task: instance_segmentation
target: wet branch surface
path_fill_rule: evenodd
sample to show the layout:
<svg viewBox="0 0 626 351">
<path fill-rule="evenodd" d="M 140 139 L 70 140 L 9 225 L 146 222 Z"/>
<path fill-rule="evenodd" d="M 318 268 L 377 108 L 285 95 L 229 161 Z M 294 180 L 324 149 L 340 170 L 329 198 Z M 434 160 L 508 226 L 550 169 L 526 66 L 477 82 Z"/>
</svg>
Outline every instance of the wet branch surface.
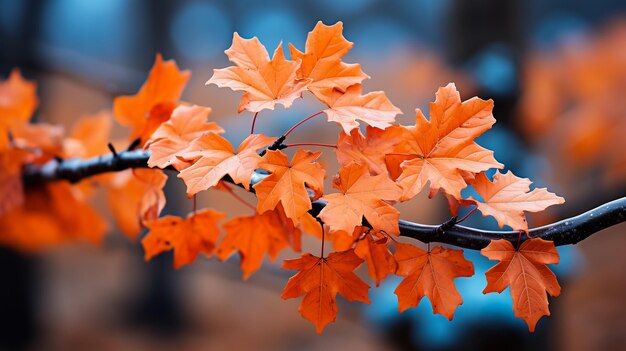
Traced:
<svg viewBox="0 0 626 351">
<path fill-rule="evenodd" d="M 463 248 L 476 250 L 486 247 L 491 240 L 505 239 L 515 244 L 522 242 L 529 238 L 539 238 L 554 241 L 555 246 L 575 244 L 604 229 L 626 221 L 626 197 L 622 197 L 576 216 L 537 228 L 530 229 L 528 235 L 524 234 L 520 235 L 519 231 L 494 231 L 478 229 L 457 225 L 455 217 L 440 225 L 426 225 L 400 220 L 400 235 L 416 239 L 425 243 L 436 242 L 448 244 Z M 70 159 L 66 160 L 54 159 L 43 165 L 38 166 L 30 165 L 24 169 L 23 178 L 25 187 L 31 187 L 50 182 L 64 180 L 75 183 L 83 179 L 103 173 L 120 171 L 132 168 L 148 168 L 147 162 L 150 155 L 149 151 L 139 150 L 133 150 L 108 154 L 88 159 Z M 321 200 L 317 200 L 312 203 L 311 215 L 317 216 L 327 203 Z M 252 178 L 252 184 L 256 183 L 266 176 L 258 171 Z M 232 179 L 227 177 L 222 180 L 232 183 Z"/>
</svg>

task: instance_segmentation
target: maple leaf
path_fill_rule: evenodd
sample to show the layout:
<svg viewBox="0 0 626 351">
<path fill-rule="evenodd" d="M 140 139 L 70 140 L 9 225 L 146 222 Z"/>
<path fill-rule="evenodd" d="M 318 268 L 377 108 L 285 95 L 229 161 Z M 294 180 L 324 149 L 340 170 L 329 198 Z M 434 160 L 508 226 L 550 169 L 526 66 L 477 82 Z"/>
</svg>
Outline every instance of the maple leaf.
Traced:
<svg viewBox="0 0 626 351">
<path fill-rule="evenodd" d="M 343 34 L 343 22 L 338 22 L 331 26 L 325 25 L 319 20 L 313 30 L 308 34 L 304 52 L 300 51 L 290 43 L 289 48 L 292 59 L 302 60 L 302 64 L 297 72 L 300 79 L 310 78 L 311 82 L 307 88 L 317 97 L 321 99 L 326 91 L 337 89 L 343 92 L 350 86 L 360 83 L 370 77 L 363 73 L 359 64 L 348 64 L 341 61 L 342 57 L 353 47 L 353 43 L 346 40 Z"/>
<path fill-rule="evenodd" d="M 391 239 L 382 233 L 377 233 L 370 228 L 363 226 L 357 226 L 352 234 L 341 231 L 330 232 L 327 237 L 333 244 L 335 251 L 342 251 L 353 248 L 356 254 L 367 262 L 368 274 L 375 282 L 378 287 L 380 282 L 391 273 L 395 273 L 397 268 L 397 262 L 389 250 L 388 245 Z"/>
<path fill-rule="evenodd" d="M 10 148 L 0 152 L 0 216 L 1 216 L 10 211 L 10 210 L 23 204 L 24 200 L 24 195 L 22 179 L 22 169 L 28 155 L 25 151 L 13 148 Z"/>
<path fill-rule="evenodd" d="M 384 129 L 390 126 L 395 120 L 395 116 L 403 113 L 396 107 L 395 107 L 382 91 L 371 92 L 364 95 L 361 94 L 362 88 L 360 83 L 349 87 L 345 92 L 334 89 L 329 91 L 321 97 L 321 101 L 325 103 L 329 108 L 324 110 L 328 117 L 328 121 L 338 123 L 343 129 L 345 133 L 349 134 L 351 130 L 359 127 L 358 119 L 373 127 Z"/>
<path fill-rule="evenodd" d="M 430 122 L 426 119 L 420 110 L 416 109 L 416 126 L 407 127 L 404 141 L 397 146 L 393 155 L 388 155 L 386 159 L 388 168 L 401 167 L 402 171 L 397 181 L 404 188 L 403 202 L 417 195 L 430 181 L 430 192 L 431 198 L 440 188 L 457 199 L 461 199 L 460 191 L 467 186 L 464 176 L 468 172 L 475 173 L 492 168 L 503 168 L 502 164 L 498 163 L 493 156 L 493 152 L 478 145 L 474 139 L 490 128 L 495 122 L 492 112 L 493 100 L 486 101 L 475 97 L 462 103 L 455 84 L 451 83 L 437 91 L 435 102 L 430 105 Z"/>
<path fill-rule="evenodd" d="M 217 223 L 226 217 L 226 214 L 209 209 L 190 213 L 187 218 L 183 218 L 175 216 L 166 216 L 153 221 L 146 222 L 146 226 L 150 231 L 141 241 L 145 251 L 145 260 L 148 261 L 153 257 L 163 252 L 167 251 L 174 250 L 174 268 L 177 269 L 187 264 L 193 263 L 199 254 L 203 253 L 208 256 L 212 253 L 220 232 Z"/>
<path fill-rule="evenodd" d="M 92 116 L 82 116 L 74 125 L 68 137 L 63 140 L 63 153 L 67 158 L 76 157 L 85 158 L 100 155 L 108 152 L 107 146 L 110 136 L 112 125 L 112 116 L 107 112 L 101 112 Z"/>
<path fill-rule="evenodd" d="M 280 151 L 269 150 L 264 156 L 258 167 L 267 170 L 270 174 L 254 186 L 258 198 L 257 211 L 261 213 L 274 209 L 279 203 L 283 206 L 286 216 L 292 220 L 297 226 L 300 222 L 299 218 L 311 209 L 311 197 L 306 187 L 311 189 L 317 194 L 323 193 L 323 181 L 325 173 L 324 169 L 317 161 L 321 153 L 298 149 L 290 164 L 287 156 Z"/>
<path fill-rule="evenodd" d="M 517 251 L 510 242 L 504 239 L 494 240 L 485 248 L 481 250 L 481 254 L 492 260 L 501 261 L 486 272 L 487 285 L 482 293 L 496 292 L 500 293 L 509 285 L 513 303 L 513 307 L 516 317 L 524 319 L 528 325 L 530 332 L 534 331 L 536 324 L 541 317 L 550 315 L 546 292 L 555 297 L 560 294 L 560 287 L 555 275 L 546 265 L 559 263 L 559 256 L 553 242 L 537 238 L 533 238 L 523 242 Z"/>
<path fill-rule="evenodd" d="M 214 122 L 207 122 L 207 118 L 212 109 L 195 105 L 191 106 L 179 105 L 173 112 L 171 118 L 166 122 L 160 125 L 152 135 L 151 139 L 146 144 L 147 148 L 152 152 L 147 164 L 151 167 L 165 168 L 171 166 L 180 171 L 188 167 L 190 163 L 180 160 L 177 156 L 189 148 L 191 142 L 207 132 L 218 134 L 224 133 L 224 130 Z"/>
<path fill-rule="evenodd" d="M 38 100 L 36 92 L 36 84 L 32 82 L 25 80 L 18 69 L 13 69 L 7 79 L 0 82 L 0 150 L 5 149 L 8 145 L 9 140 L 7 135 L 12 128 L 27 123 L 38 105 Z"/>
<path fill-rule="evenodd" d="M 180 98 L 191 73 L 187 70 L 183 71 L 179 70 L 174 60 L 163 61 L 161 54 L 157 54 L 154 64 L 146 81 L 142 86 L 137 94 L 132 96 L 120 96 L 115 98 L 113 104 L 113 112 L 117 121 L 121 124 L 132 128 L 129 139 L 133 140 L 140 137 L 143 142 L 148 139 L 161 122 L 167 120 L 176 103 Z"/>
<path fill-rule="evenodd" d="M 349 233 L 353 232 L 355 227 L 360 226 L 364 217 L 375 231 L 383 231 L 390 234 L 398 234 L 399 213 L 395 208 L 385 201 L 397 201 L 402 193 L 402 189 L 385 175 L 370 176 L 367 166 L 353 163 L 340 169 L 339 174 L 333 181 L 333 187 L 341 192 L 323 196 L 322 199 L 328 202 L 319 215 L 323 222 L 328 225 L 331 231 L 341 230 Z"/>
<path fill-rule="evenodd" d="M 109 180 L 107 196 L 109 205 L 119 228 L 122 232 L 132 239 L 136 239 L 140 232 L 144 222 L 157 219 L 159 214 L 164 207 L 166 202 L 165 196 L 163 192 L 163 188 L 167 180 L 167 176 L 161 170 L 155 169 L 131 169 L 115 173 Z"/>
<path fill-rule="evenodd" d="M 463 258 L 463 251 L 441 247 L 436 247 L 428 252 L 410 244 L 397 243 L 394 256 L 398 263 L 397 274 L 405 277 L 393 292 L 398 296 L 398 306 L 400 313 L 411 307 L 416 307 L 424 296 L 428 297 L 433 308 L 433 313 L 440 314 L 451 321 L 457 307 L 463 303 L 462 297 L 454 285 L 454 279 L 458 277 L 471 277 L 474 273 L 473 263 Z"/>
<path fill-rule="evenodd" d="M 367 165 L 369 170 L 372 175 L 387 174 L 388 172 L 385 166 L 385 155 L 391 153 L 396 145 L 402 140 L 403 129 L 398 126 L 389 127 L 383 130 L 368 126 L 366 130 L 366 137 L 361 133 L 359 129 L 354 129 L 348 134 L 342 131 L 339 136 L 336 151 L 337 159 L 340 165 L 346 166 L 352 162 L 356 162 L 362 164 Z"/>
<path fill-rule="evenodd" d="M 230 61 L 237 65 L 221 69 L 214 69 L 213 75 L 205 84 L 214 84 L 220 87 L 227 87 L 235 91 L 244 91 L 245 93 L 242 97 L 238 108 L 238 112 L 245 110 L 253 112 L 258 112 L 264 109 L 274 109 L 277 104 L 282 104 L 285 108 L 289 108 L 295 99 L 301 96 L 302 91 L 306 88 L 311 79 L 297 79 L 297 71 L 302 62 L 286 60 L 283 52 L 282 41 L 278 46 L 271 61 L 267 51 L 257 38 L 243 39 L 235 31 L 231 47 L 225 51 Z"/>
<path fill-rule="evenodd" d="M 563 198 L 558 196 L 553 193 L 548 192 L 546 188 L 537 188 L 530 191 L 529 187 L 532 182 L 526 178 L 519 178 L 509 171 L 505 175 L 499 172 L 495 173 L 493 183 L 488 179 L 484 172 L 480 173 L 471 184 L 484 202 L 480 202 L 472 197 L 463 201 L 466 204 L 475 204 L 484 216 L 491 215 L 496 219 L 500 227 L 508 225 L 515 230 L 521 230 L 528 231 L 528 224 L 525 216 L 524 211 L 533 212 L 539 212 L 552 205 L 562 204 L 565 202 Z"/>
<path fill-rule="evenodd" d="M 223 227 L 226 231 L 226 235 L 216 250 L 217 257 L 224 261 L 235 252 L 239 252 L 241 259 L 240 266 L 244 274 L 244 279 L 248 279 L 251 274 L 260 268 L 265 254 L 268 253 L 271 260 L 275 260 L 278 254 L 288 245 L 295 242 L 294 250 L 300 251 L 300 230 L 294 227 L 292 221 L 285 217 L 281 208 L 259 214 L 244 216 L 234 218 L 225 223 Z"/>
<path fill-rule="evenodd" d="M 285 299 L 295 298 L 305 294 L 298 310 L 304 318 L 315 324 L 317 333 L 321 333 L 323 329 L 327 324 L 335 321 L 337 313 L 336 297 L 338 293 L 348 300 L 370 303 L 368 292 L 369 286 L 356 276 L 353 271 L 364 261 L 351 250 L 339 252 L 333 252 L 326 258 L 317 257 L 307 253 L 296 259 L 286 260 L 281 268 L 301 271 L 289 279 L 281 297 Z"/>
<path fill-rule="evenodd" d="M 262 158 L 258 155 L 257 151 L 268 146 L 277 139 L 260 134 L 253 134 L 246 138 L 240 145 L 236 153 L 228 140 L 214 133 L 205 133 L 193 141 L 187 149 L 176 156 L 180 159 L 193 161 L 192 165 L 181 171 L 178 175 L 187 184 L 187 194 L 190 196 L 214 186 L 226 175 L 230 175 L 233 181 L 242 185 L 248 190 L 252 174 L 260 165 Z"/>
</svg>

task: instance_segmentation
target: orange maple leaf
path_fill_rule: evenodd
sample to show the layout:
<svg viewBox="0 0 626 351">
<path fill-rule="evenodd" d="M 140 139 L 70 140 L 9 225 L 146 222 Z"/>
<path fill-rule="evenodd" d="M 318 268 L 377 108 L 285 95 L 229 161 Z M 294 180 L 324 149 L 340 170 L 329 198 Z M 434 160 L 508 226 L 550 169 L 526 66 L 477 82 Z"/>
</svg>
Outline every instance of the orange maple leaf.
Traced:
<svg viewBox="0 0 626 351">
<path fill-rule="evenodd" d="M 367 220 L 374 230 L 381 231 L 391 234 L 399 234 L 398 224 L 399 218 L 399 213 L 393 206 L 385 201 L 397 201 L 402 193 L 402 189 L 385 175 L 370 176 L 367 166 L 353 163 L 339 170 L 339 176 L 334 179 L 333 187 L 341 192 L 323 196 L 322 199 L 328 202 L 319 215 L 323 222 L 328 225 L 331 231 L 341 230 L 350 233 L 358 226 L 362 224 L 363 217 Z"/>
<path fill-rule="evenodd" d="M 311 203 L 311 195 L 306 187 L 314 191 L 314 198 L 319 194 L 323 193 L 323 182 L 325 171 L 317 161 L 321 153 L 298 149 L 290 164 L 287 156 L 280 151 L 268 151 L 264 156 L 258 167 L 272 173 L 254 186 L 258 198 L 257 209 L 259 213 L 275 209 L 279 202 L 283 206 L 286 216 L 292 220 L 297 226 L 300 222 L 300 217 L 312 208 Z"/>
<path fill-rule="evenodd" d="M 553 242 L 534 237 L 522 243 L 517 251 L 510 242 L 502 239 L 493 241 L 485 248 L 481 250 L 481 254 L 492 260 L 501 261 L 486 272 L 487 285 L 482 293 L 496 292 L 500 293 L 509 286 L 513 303 L 513 307 L 516 317 L 524 319 L 528 325 L 530 331 L 533 332 L 538 321 L 543 315 L 550 316 L 546 292 L 555 297 L 560 295 L 560 287 L 555 275 L 546 265 L 559 263 L 559 256 Z"/>
<path fill-rule="evenodd" d="M 424 296 L 427 296 L 431 303 L 433 309 L 433 313 L 440 314 L 451 320 L 457 307 L 463 303 L 462 297 L 454 285 L 454 279 L 458 277 L 471 277 L 474 273 L 474 265 L 463 257 L 463 251 L 441 247 L 436 247 L 429 251 L 425 251 L 413 245 L 397 243 L 395 257 L 398 263 L 397 274 L 405 277 L 394 292 L 398 297 L 398 305 L 400 313 L 411 307 L 416 307 Z"/>
<path fill-rule="evenodd" d="M 193 263 L 200 253 L 210 256 L 214 248 L 220 232 L 217 223 L 227 216 L 225 214 L 209 209 L 203 210 L 191 213 L 185 218 L 174 216 L 166 216 L 153 221 L 146 222 L 146 226 L 150 231 L 141 241 L 145 251 L 145 260 L 148 261 L 153 257 L 163 252 L 174 250 L 174 268 L 177 269 L 187 264 Z"/>
<path fill-rule="evenodd" d="M 183 71 L 179 70 L 174 60 L 163 61 L 161 54 L 157 54 L 154 64 L 146 81 L 142 86 L 137 94 L 132 96 L 119 96 L 114 99 L 113 112 L 117 121 L 121 124 L 132 128 L 129 139 L 134 139 L 140 137 L 142 141 L 146 141 L 160 124 L 169 118 L 171 112 L 180 98 L 191 73 L 187 70 Z"/>
<path fill-rule="evenodd" d="M 100 155 L 108 152 L 107 144 L 108 144 L 112 127 L 112 116 L 107 112 L 101 112 L 92 116 L 82 116 L 74 124 L 69 136 L 63 140 L 63 154 L 69 158 L 74 157 L 85 158 Z"/>
<path fill-rule="evenodd" d="M 259 167 L 262 159 L 256 152 L 272 143 L 277 139 L 260 134 L 254 134 L 247 137 L 240 145 L 236 154 L 230 142 L 226 139 L 214 133 L 206 133 L 193 141 L 187 149 L 176 156 L 180 159 L 193 161 L 192 165 L 181 171 L 178 175 L 187 184 L 187 194 L 190 196 L 214 186 L 226 175 L 230 175 L 234 182 L 241 184 L 248 190 L 253 171 Z"/>
<path fill-rule="evenodd" d="M 289 47 L 292 59 L 302 60 L 302 63 L 298 71 L 298 78 L 304 79 L 309 77 L 312 81 L 306 88 L 321 100 L 325 92 L 337 89 L 343 92 L 350 86 L 360 83 L 370 77 L 363 73 L 359 64 L 349 64 L 342 62 L 341 58 L 353 47 L 353 43 L 346 40 L 343 34 L 343 22 L 338 22 L 331 26 L 325 25 L 319 20 L 313 30 L 308 34 L 304 53 L 299 51 L 290 42 Z"/>
<path fill-rule="evenodd" d="M 491 168 L 500 168 L 504 166 L 496 161 L 492 151 L 485 149 L 477 144 L 474 139 L 490 128 L 495 122 L 492 112 L 493 100 L 486 101 L 475 97 L 462 103 L 455 84 L 451 83 L 437 91 L 435 102 L 430 104 L 430 122 L 426 119 L 420 110 L 416 109 L 416 126 L 406 127 L 405 139 L 398 146 L 392 155 L 387 156 L 387 164 L 392 174 L 397 173 L 393 168 L 401 167 L 402 171 L 397 181 L 404 189 L 402 200 L 408 200 L 417 194 L 430 182 L 430 195 L 434 196 L 440 188 L 457 199 L 461 198 L 460 192 L 467 186 L 464 176 L 464 172 L 476 173 Z"/>
<path fill-rule="evenodd" d="M 8 145 L 9 140 L 8 135 L 12 128 L 27 123 L 38 105 L 38 100 L 36 92 L 36 83 L 25 80 L 21 75 L 19 69 L 13 69 L 7 80 L 0 80 L 0 150 L 5 149 Z"/>
<path fill-rule="evenodd" d="M 497 221 L 500 227 L 507 225 L 516 230 L 521 230 L 528 231 L 528 224 L 525 216 L 524 211 L 533 212 L 539 212 L 552 205 L 562 204 L 566 201 L 553 193 L 548 192 L 546 188 L 537 188 L 530 191 L 529 187 L 532 182 L 526 178 L 519 178 L 509 171 L 505 174 L 498 172 L 494 175 L 493 183 L 488 179 L 484 172 L 480 173 L 471 184 L 484 202 L 481 202 L 471 197 L 467 200 L 462 200 L 466 204 L 475 204 L 484 216 L 493 216 Z"/>
<path fill-rule="evenodd" d="M 24 200 L 24 195 L 22 179 L 22 168 L 28 156 L 26 152 L 22 150 L 14 148 L 10 148 L 0 152 L 0 217 L 12 209 L 23 204 Z"/>
<path fill-rule="evenodd" d="M 153 134 L 151 138 L 146 144 L 151 153 L 148 164 L 151 167 L 165 168 L 171 166 L 180 171 L 189 166 L 191 164 L 181 160 L 176 156 L 183 153 L 189 147 L 191 142 L 207 132 L 218 134 L 224 133 L 224 130 L 214 122 L 207 122 L 207 118 L 212 109 L 196 105 L 190 106 L 180 105 L 174 110 L 170 119 L 159 126 Z"/>
<path fill-rule="evenodd" d="M 350 86 L 344 93 L 337 89 L 330 90 L 320 98 L 329 108 L 324 110 L 328 117 L 328 121 L 338 123 L 343 129 L 345 133 L 349 134 L 351 130 L 359 127 L 358 119 L 373 127 L 384 129 L 390 126 L 394 123 L 396 115 L 402 114 L 401 110 L 394 106 L 382 91 L 371 92 L 364 95 L 361 94 L 363 87 L 359 84 Z"/>
<path fill-rule="evenodd" d="M 225 51 L 230 61 L 237 65 L 221 69 L 214 69 L 213 75 L 205 84 L 214 84 L 220 87 L 228 87 L 235 91 L 244 91 L 245 93 L 242 97 L 238 108 L 238 112 L 245 110 L 253 112 L 258 112 L 264 109 L 274 109 L 277 104 L 282 104 L 285 108 L 289 108 L 295 99 L 301 96 L 302 91 L 306 88 L 311 79 L 298 79 L 296 74 L 301 62 L 287 60 L 284 55 L 282 41 L 278 46 L 271 61 L 267 51 L 257 38 L 243 39 L 235 31 L 231 47 Z"/>
<path fill-rule="evenodd" d="M 372 175 L 387 174 L 387 170 L 385 166 L 385 155 L 391 153 L 396 145 L 402 141 L 403 129 L 398 126 L 389 127 L 383 130 L 368 126 L 366 130 L 366 137 L 361 133 L 359 129 L 354 129 L 348 134 L 342 131 L 339 136 L 336 151 L 337 159 L 340 165 L 345 166 L 353 162 L 367 165 Z"/>
<path fill-rule="evenodd" d="M 257 214 L 250 216 L 243 216 L 234 218 L 225 223 L 223 227 L 226 231 L 226 235 L 216 250 L 217 257 L 224 261 L 235 252 L 239 252 L 241 259 L 240 266 L 244 274 L 244 279 L 248 279 L 251 274 L 260 268 L 264 257 L 267 252 L 271 260 L 275 260 L 278 254 L 291 243 L 298 252 L 300 248 L 300 230 L 294 226 L 292 221 L 284 216 L 282 209 L 278 208 L 276 210 L 268 211 L 262 214 Z"/>
<path fill-rule="evenodd" d="M 382 233 L 377 233 L 371 229 L 363 226 L 355 227 L 355 231 L 351 234 L 341 231 L 330 232 L 327 238 L 332 241 L 335 251 L 343 251 L 352 248 L 358 256 L 366 261 L 368 269 L 368 274 L 375 282 L 378 287 L 380 282 L 391 273 L 395 273 L 397 268 L 397 262 L 389 250 L 387 245 L 391 242 L 390 238 Z"/>
<path fill-rule="evenodd" d="M 109 206 L 121 231 L 132 239 L 136 239 L 140 232 L 143 224 L 148 221 L 157 219 L 166 202 L 165 196 L 163 192 L 163 188 L 167 180 L 167 176 L 161 170 L 155 169 L 130 169 L 125 171 L 117 172 L 110 178 L 107 196 Z"/>
<path fill-rule="evenodd" d="M 285 260 L 282 269 L 297 270 L 301 271 L 289 279 L 281 297 L 285 299 L 295 298 L 305 294 L 298 310 L 303 317 L 316 325 L 316 330 L 319 334 L 327 324 L 335 321 L 337 313 L 336 297 L 337 293 L 350 301 L 370 302 L 368 295 L 369 286 L 352 272 L 364 261 L 351 250 L 339 252 L 333 252 L 326 258 L 317 257 L 307 253 L 296 259 Z"/>
</svg>

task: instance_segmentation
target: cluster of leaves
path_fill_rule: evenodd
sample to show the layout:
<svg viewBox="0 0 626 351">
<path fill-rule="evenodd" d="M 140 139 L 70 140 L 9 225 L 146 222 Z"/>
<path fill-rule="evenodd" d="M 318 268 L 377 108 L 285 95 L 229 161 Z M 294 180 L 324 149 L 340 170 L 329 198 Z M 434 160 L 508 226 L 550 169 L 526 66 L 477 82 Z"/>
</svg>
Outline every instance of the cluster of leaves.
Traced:
<svg viewBox="0 0 626 351">
<path fill-rule="evenodd" d="M 381 91 L 364 93 L 361 84 L 367 77 L 358 65 L 341 61 L 354 44 L 344 39 L 341 22 L 328 26 L 320 23 L 309 33 L 303 53 L 290 44 L 291 61 L 285 58 L 281 43 L 271 57 L 257 38 L 244 39 L 235 33 L 231 47 L 226 52 L 233 66 L 216 70 L 207 83 L 244 92 L 238 110 L 254 113 L 250 135 L 236 148 L 221 134 L 226 131 L 215 123 L 207 121 L 211 108 L 180 103 L 179 99 L 191 73 L 179 70 L 173 61 L 164 61 L 158 56 L 148 78 L 136 95 L 115 98 L 112 114 L 119 123 L 130 128 L 129 141 L 150 152 L 149 169 L 134 169 L 97 176 L 74 185 L 61 181 L 22 190 L 21 175 L 23 167 L 105 154 L 112 120 L 107 113 L 81 119 L 66 139 L 54 126 L 28 123 L 36 105 L 35 88 L 15 73 L 0 88 L 1 136 L 9 136 L 0 146 L 2 189 L 0 201 L 0 223 L 3 243 L 31 251 L 70 239 L 100 240 L 107 228 L 100 215 L 87 204 L 94 185 L 106 189 L 111 210 L 121 231 L 135 239 L 145 226 L 150 232 L 142 239 L 146 259 L 173 249 L 175 268 L 192 263 L 200 253 L 225 260 L 237 252 L 245 279 L 259 269 L 266 254 L 273 260 L 287 246 L 300 253 L 303 232 L 320 238 L 320 256 L 304 252 L 300 258 L 286 260 L 282 268 L 300 271 L 289 280 L 282 296 L 285 300 L 305 295 L 300 306 L 301 315 L 315 324 L 318 332 L 337 317 L 336 296 L 368 303 L 368 285 L 353 272 L 366 261 L 368 273 L 378 286 L 390 273 L 405 277 L 396 290 L 400 312 L 417 305 L 425 295 L 432 303 L 433 311 L 450 319 L 463 300 L 454 285 L 454 278 L 474 275 L 473 264 L 464 258 L 462 250 L 438 246 L 425 250 L 413 244 L 398 242 L 400 213 L 393 205 L 410 200 L 426 189 L 431 198 L 441 191 L 455 217 L 460 206 L 474 206 L 484 214 L 495 217 L 501 227 L 507 225 L 521 232 L 529 230 L 524 212 L 538 212 L 551 205 L 563 203 L 563 199 L 543 189 L 530 190 L 530 181 L 508 173 L 496 173 L 492 180 L 484 172 L 504 166 L 474 140 L 496 123 L 492 113 L 493 101 L 474 98 L 462 102 L 454 83 L 438 89 L 428 119 L 417 109 L 415 126 L 402 126 L 394 121 L 400 112 Z M 532 331 L 540 317 L 549 314 L 546 292 L 555 297 L 561 291 L 555 277 L 546 265 L 558 263 L 558 254 L 552 242 L 532 238 L 516 246 L 505 240 L 494 241 L 481 253 L 498 263 L 487 272 L 488 285 L 483 292 L 501 292 L 510 285 L 516 316 L 525 319 Z M 211 188 L 235 194 L 225 180 L 255 192 L 258 201 L 252 215 L 232 218 L 220 225 L 227 215 L 212 209 L 196 209 L 185 218 L 173 216 L 158 217 L 166 201 L 162 189 L 166 181 L 165 169 L 175 170 L 186 185 L 189 198 Z M 325 169 L 319 161 L 321 152 L 302 149 L 307 143 L 283 144 L 295 127 L 321 114 L 340 127 L 337 145 L 309 144 L 334 147 L 340 168 L 333 181 L 334 192 L 327 193 L 324 188 Z M 273 110 L 278 103 L 288 109 L 306 90 L 326 106 L 277 138 L 253 133 L 259 111 Z M 311 213 L 312 201 L 323 199 L 327 204 L 315 218 Z M 464 198 L 460 191 L 471 185 L 482 199 Z M 332 241 L 333 251 L 325 255 L 324 241 Z M 266 174 L 260 181 L 252 181 L 253 175 Z M 291 159 L 283 150 L 294 149 Z M 220 241 L 220 226 L 225 233 Z"/>
</svg>

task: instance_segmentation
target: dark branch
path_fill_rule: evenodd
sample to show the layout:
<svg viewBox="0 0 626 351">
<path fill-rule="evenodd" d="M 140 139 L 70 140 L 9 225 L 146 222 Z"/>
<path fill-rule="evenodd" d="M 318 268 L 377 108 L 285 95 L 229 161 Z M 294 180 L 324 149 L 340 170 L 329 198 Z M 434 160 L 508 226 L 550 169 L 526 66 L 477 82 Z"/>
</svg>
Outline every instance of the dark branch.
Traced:
<svg viewBox="0 0 626 351">
<path fill-rule="evenodd" d="M 84 160 L 80 159 L 52 160 L 41 166 L 35 166 L 31 165 L 25 168 L 23 177 L 26 187 L 53 181 L 66 180 L 74 183 L 86 178 L 99 174 L 124 170 L 131 168 L 147 168 L 147 162 L 150 155 L 149 151 L 139 150 L 134 150 L 110 154 Z M 626 221 L 626 196 L 571 218 L 530 230 L 528 235 L 532 238 L 540 238 L 553 241 L 557 246 L 575 244 L 604 229 Z M 416 239 L 425 243 L 434 242 L 444 243 L 468 249 L 480 249 L 488 245 L 491 240 L 505 239 L 517 244 L 519 236 L 519 231 L 490 231 L 471 228 L 454 224 L 455 218 L 440 225 L 424 225 L 400 220 L 400 235 Z M 313 207 L 309 212 L 316 217 L 326 204 L 323 200 L 313 201 Z M 266 174 L 259 172 L 251 179 L 253 184 L 264 178 Z M 529 238 L 524 233 L 521 237 L 522 242 Z M 229 177 L 223 180 L 233 182 Z"/>
</svg>

